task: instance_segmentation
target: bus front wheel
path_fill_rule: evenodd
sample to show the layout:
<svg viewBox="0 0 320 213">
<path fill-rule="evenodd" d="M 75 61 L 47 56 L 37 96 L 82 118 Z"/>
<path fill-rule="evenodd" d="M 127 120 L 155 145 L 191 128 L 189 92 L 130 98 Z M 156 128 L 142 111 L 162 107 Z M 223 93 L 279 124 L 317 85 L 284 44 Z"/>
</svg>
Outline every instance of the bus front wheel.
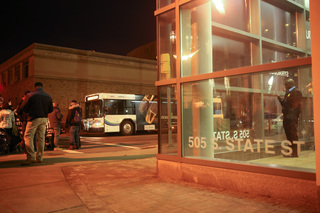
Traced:
<svg viewBox="0 0 320 213">
<path fill-rule="evenodd" d="M 121 125 L 121 134 L 124 136 L 132 135 L 134 131 L 134 127 L 132 122 L 130 121 L 123 121 Z"/>
</svg>

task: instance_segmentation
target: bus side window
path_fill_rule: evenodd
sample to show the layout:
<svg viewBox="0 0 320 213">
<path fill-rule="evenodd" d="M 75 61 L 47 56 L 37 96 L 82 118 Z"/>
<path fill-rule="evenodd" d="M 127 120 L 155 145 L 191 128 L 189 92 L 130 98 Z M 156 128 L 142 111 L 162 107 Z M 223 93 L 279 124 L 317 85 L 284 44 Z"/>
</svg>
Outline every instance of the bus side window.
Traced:
<svg viewBox="0 0 320 213">
<path fill-rule="evenodd" d="M 116 105 L 114 101 L 115 100 L 107 100 L 105 103 L 104 110 L 104 114 L 106 114 L 110 115 L 115 114 L 116 111 L 115 110 L 117 106 Z"/>
<path fill-rule="evenodd" d="M 117 114 L 127 114 L 125 113 L 124 104 L 124 100 L 117 100 L 117 110 L 118 108 Z"/>
<path fill-rule="evenodd" d="M 125 114 L 134 114 L 134 108 L 133 110 L 134 106 L 134 103 L 130 100 L 126 100 L 125 103 Z"/>
</svg>

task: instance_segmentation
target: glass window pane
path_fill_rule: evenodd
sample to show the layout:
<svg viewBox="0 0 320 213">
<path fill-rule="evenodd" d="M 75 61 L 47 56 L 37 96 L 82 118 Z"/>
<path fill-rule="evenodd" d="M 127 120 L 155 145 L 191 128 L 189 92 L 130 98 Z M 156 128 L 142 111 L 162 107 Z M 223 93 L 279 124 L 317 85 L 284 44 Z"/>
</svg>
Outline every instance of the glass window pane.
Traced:
<svg viewBox="0 0 320 213">
<path fill-rule="evenodd" d="M 176 155 L 178 151 L 177 146 L 177 108 L 176 91 L 176 87 L 174 86 L 165 86 L 160 88 L 160 121 L 159 138 L 160 136 L 159 144 L 160 142 L 159 147 L 160 153 L 165 154 L 174 154 Z"/>
<path fill-rule="evenodd" d="M 250 31 L 249 26 L 249 1 L 245 0 L 236 0 L 238 1 L 230 0 L 223 0 L 225 1 L 217 0 L 212 0 L 212 21 L 215 22 L 228 26 L 245 31 L 249 32 Z"/>
<path fill-rule="evenodd" d="M 305 7 L 309 9 L 310 7 L 310 0 L 304 0 L 304 1 L 305 3 Z M 299 1 L 303 1 L 303 0 L 299 0 Z M 302 2 L 302 4 L 303 4 L 303 3 Z"/>
<path fill-rule="evenodd" d="M 20 64 L 18 64 L 15 66 L 14 75 L 14 82 L 16 82 L 20 81 Z"/>
<path fill-rule="evenodd" d="M 211 15 L 211 11 L 210 2 L 193 8 L 193 4 L 187 4 L 181 7 L 180 14 L 181 20 L 181 77 L 200 74 L 212 72 L 212 36 Z"/>
<path fill-rule="evenodd" d="M 210 2 L 201 5 L 187 4 L 182 6 L 180 11 L 181 15 L 181 77 L 183 77 L 207 73 L 234 68 L 260 64 L 260 55 L 258 45 L 259 44 L 258 40 L 253 42 L 251 38 L 239 37 L 241 36 L 212 26 L 211 17 Z"/>
<path fill-rule="evenodd" d="M 10 68 L 8 71 L 8 85 L 11 85 L 13 82 L 13 68 Z"/>
<path fill-rule="evenodd" d="M 29 61 L 24 61 L 23 63 L 22 76 L 23 80 L 29 77 Z"/>
<path fill-rule="evenodd" d="M 307 51 L 310 52 L 311 52 L 311 38 L 310 23 L 310 14 L 307 10 L 306 15 L 306 35 Z"/>
<path fill-rule="evenodd" d="M 102 101 L 99 100 L 97 101 L 86 102 L 86 107 L 85 105 L 86 109 L 85 111 L 86 113 L 86 118 L 94 118 L 104 116 L 101 113 L 101 107 Z"/>
<path fill-rule="evenodd" d="M 306 8 L 309 4 L 309 0 L 291 0 L 298 3 L 302 5 L 304 5 L 305 3 Z"/>
<path fill-rule="evenodd" d="M 159 3 L 158 8 L 161 8 L 171 4 L 175 2 L 175 0 L 159 0 Z"/>
<path fill-rule="evenodd" d="M 304 57 L 305 55 L 306 54 L 301 54 L 299 55 L 295 53 L 289 51 L 281 50 L 277 50 L 276 48 L 267 46 L 268 45 L 262 45 L 262 53 L 263 63 L 273 63 L 287 60 L 296 59 L 300 57 Z"/>
<path fill-rule="evenodd" d="M 267 38 L 287 44 L 292 46 L 297 47 L 297 34 L 296 17 L 294 13 L 283 10 L 261 0 L 261 26 L 262 36 Z"/>
<path fill-rule="evenodd" d="M 174 10 L 173 10 L 161 15 L 160 15 L 158 19 L 159 23 L 159 64 L 159 79 L 162 80 L 168 79 L 177 77 L 176 76 L 176 41 L 176 34 L 175 19 L 175 15 Z"/>
<path fill-rule="evenodd" d="M 245 40 L 237 39 L 229 36 L 227 37 L 213 35 L 212 38 L 213 47 L 212 48 L 213 71 L 216 71 L 230 69 L 240 67 L 251 66 L 251 48 L 254 44 L 252 42 Z"/>
<path fill-rule="evenodd" d="M 283 168 L 304 171 L 315 172 L 314 132 L 313 121 L 313 104 L 311 67 L 300 67 L 292 69 L 272 70 L 267 72 L 237 76 L 227 78 L 212 79 L 183 84 L 182 89 L 182 156 L 211 160 L 219 160 L 264 165 L 278 165 Z M 301 160 L 297 161 L 289 157 L 295 154 L 295 149 Z M 285 89 L 287 79 L 292 79 L 293 84 Z M 297 90 L 301 91 L 301 96 L 292 93 Z M 286 103 L 278 101 L 278 95 L 282 101 L 286 96 Z M 286 89 L 292 89 L 292 91 L 286 93 Z M 306 165 L 304 160 L 311 162 Z"/>
<path fill-rule="evenodd" d="M 1 75 L 1 83 L 3 86 L 7 86 L 7 72 L 2 72 Z"/>
</svg>

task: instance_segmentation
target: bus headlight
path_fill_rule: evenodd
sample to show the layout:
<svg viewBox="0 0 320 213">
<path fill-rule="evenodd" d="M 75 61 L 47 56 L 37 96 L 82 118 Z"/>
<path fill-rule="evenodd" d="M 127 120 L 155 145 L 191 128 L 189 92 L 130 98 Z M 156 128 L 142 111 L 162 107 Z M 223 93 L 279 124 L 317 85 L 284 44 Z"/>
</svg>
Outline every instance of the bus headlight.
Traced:
<svg viewBox="0 0 320 213">
<path fill-rule="evenodd" d="M 92 125 L 93 128 L 99 128 L 104 126 L 104 123 L 97 121 L 96 123 L 95 121 Z"/>
</svg>

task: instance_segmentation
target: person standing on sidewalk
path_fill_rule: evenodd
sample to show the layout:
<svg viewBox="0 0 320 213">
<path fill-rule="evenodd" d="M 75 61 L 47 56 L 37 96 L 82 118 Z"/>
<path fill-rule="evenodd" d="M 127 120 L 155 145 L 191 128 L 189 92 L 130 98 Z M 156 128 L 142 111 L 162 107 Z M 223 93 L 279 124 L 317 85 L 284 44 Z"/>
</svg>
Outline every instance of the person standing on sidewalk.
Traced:
<svg viewBox="0 0 320 213">
<path fill-rule="evenodd" d="M 63 116 L 60 111 L 58 103 L 53 103 L 53 112 L 52 112 L 49 114 L 48 115 L 50 129 L 51 128 L 53 129 L 54 137 L 54 150 L 61 150 L 61 148 L 59 146 L 59 139 L 61 128 L 61 121 L 63 117 Z"/>
<path fill-rule="evenodd" d="M 292 143 L 299 140 L 298 133 L 298 124 L 299 118 L 301 111 L 301 107 L 302 93 L 299 89 L 295 87 L 295 83 L 293 79 L 288 79 L 285 83 L 285 87 L 286 91 L 285 95 L 282 99 L 279 95 L 278 99 L 282 107 L 283 119 L 283 125 L 287 139 L 287 140 L 291 142 L 292 154 L 290 155 L 283 155 L 286 157 L 299 157 L 298 154 L 297 144 Z"/>
<path fill-rule="evenodd" d="M 72 100 L 68 110 L 68 113 L 66 121 L 66 127 L 69 127 L 70 125 L 70 145 L 68 149 L 68 150 L 79 149 L 81 145 L 80 142 L 80 136 L 79 136 L 81 124 L 82 116 L 82 111 L 81 107 L 77 102 L 76 100 Z"/>
<path fill-rule="evenodd" d="M 1 110 L 0 111 L 0 128 L 6 129 L 5 130 L 7 134 L 7 138 L 9 142 L 9 151 L 11 152 L 15 151 L 15 147 L 16 145 L 14 140 L 13 139 L 14 137 L 13 132 L 13 128 L 15 124 L 15 116 L 13 111 L 12 111 L 10 106 L 9 103 L 5 103 Z"/>
<path fill-rule="evenodd" d="M 24 136 L 26 149 L 27 160 L 21 164 L 24 165 L 28 165 L 32 163 L 41 163 L 43 160 L 43 155 L 45 143 L 46 126 L 47 122 L 48 113 L 50 113 L 53 111 L 53 107 L 52 100 L 51 96 L 43 91 L 43 84 L 40 82 L 35 82 L 35 90 L 32 92 L 27 94 L 20 107 L 17 113 L 20 114 L 23 112 L 27 113 L 27 123 L 25 132 Z M 36 143 L 37 147 L 37 152 L 34 151 L 34 146 L 33 142 L 35 134 L 37 134 L 37 139 Z"/>
</svg>

